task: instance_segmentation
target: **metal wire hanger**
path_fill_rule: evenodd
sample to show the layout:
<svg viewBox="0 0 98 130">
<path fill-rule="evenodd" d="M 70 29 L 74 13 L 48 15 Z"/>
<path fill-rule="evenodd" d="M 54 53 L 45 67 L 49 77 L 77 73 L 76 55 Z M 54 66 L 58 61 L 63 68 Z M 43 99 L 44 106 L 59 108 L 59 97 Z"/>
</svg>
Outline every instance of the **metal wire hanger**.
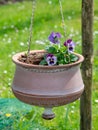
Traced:
<svg viewBox="0 0 98 130">
<path fill-rule="evenodd" d="M 28 45 L 27 58 L 30 53 L 31 44 L 33 35 L 33 30 L 34 20 L 34 16 L 36 5 L 36 1 L 38 0 L 33 0 L 32 3 L 32 13 L 30 27 L 30 33 L 28 43 Z M 64 18 L 63 10 L 62 6 L 62 2 L 61 1 L 63 0 L 58 0 L 60 8 L 61 17 L 62 21 L 62 25 L 64 30 L 64 37 L 66 37 L 66 28 Z"/>
<path fill-rule="evenodd" d="M 32 13 L 30 27 L 30 33 L 28 43 L 28 47 L 27 58 L 30 52 L 31 45 L 33 34 L 33 30 L 32 32 L 33 28 L 34 20 L 34 16 L 36 5 L 36 0 L 33 0 L 32 5 Z"/>
</svg>

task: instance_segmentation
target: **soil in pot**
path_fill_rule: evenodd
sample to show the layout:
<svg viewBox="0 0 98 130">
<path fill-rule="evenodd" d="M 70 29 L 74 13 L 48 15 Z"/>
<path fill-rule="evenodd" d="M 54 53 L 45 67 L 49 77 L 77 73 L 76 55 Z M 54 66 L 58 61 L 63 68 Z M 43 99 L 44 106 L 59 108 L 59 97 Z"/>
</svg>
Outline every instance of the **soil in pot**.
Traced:
<svg viewBox="0 0 98 130">
<path fill-rule="evenodd" d="M 21 55 L 18 60 L 24 63 L 30 64 L 39 65 L 40 61 L 43 60 L 45 53 L 46 52 L 32 52 L 27 55 L 26 53 Z"/>
</svg>

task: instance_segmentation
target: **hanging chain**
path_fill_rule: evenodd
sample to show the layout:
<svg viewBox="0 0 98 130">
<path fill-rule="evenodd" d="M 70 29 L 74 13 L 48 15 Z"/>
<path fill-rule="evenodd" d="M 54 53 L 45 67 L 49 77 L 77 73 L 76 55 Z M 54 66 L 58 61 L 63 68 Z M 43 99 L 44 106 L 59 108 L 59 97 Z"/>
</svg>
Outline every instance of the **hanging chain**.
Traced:
<svg viewBox="0 0 98 130">
<path fill-rule="evenodd" d="M 28 42 L 28 48 L 27 57 L 29 55 L 31 46 L 32 39 L 32 35 L 33 31 L 32 30 L 33 28 L 34 16 L 36 5 L 36 0 L 33 0 L 32 5 L 32 13 L 30 27 L 30 34 Z M 63 12 L 61 0 L 59 0 L 60 8 L 61 16 L 62 20 L 62 24 L 64 31 L 64 35 L 66 38 L 66 29 L 65 25 Z"/>
<path fill-rule="evenodd" d="M 62 4 L 61 0 L 59 0 L 60 8 L 61 16 L 62 20 L 62 24 L 64 31 L 64 35 L 66 38 L 66 28 L 64 18 L 62 6 Z"/>
<path fill-rule="evenodd" d="M 32 35 L 33 31 L 32 33 L 34 19 L 34 15 L 36 6 L 36 0 L 33 0 L 32 5 L 32 13 L 30 26 L 30 34 L 28 42 L 28 48 L 27 57 L 29 55 L 30 51 L 31 44 L 32 40 Z"/>
</svg>

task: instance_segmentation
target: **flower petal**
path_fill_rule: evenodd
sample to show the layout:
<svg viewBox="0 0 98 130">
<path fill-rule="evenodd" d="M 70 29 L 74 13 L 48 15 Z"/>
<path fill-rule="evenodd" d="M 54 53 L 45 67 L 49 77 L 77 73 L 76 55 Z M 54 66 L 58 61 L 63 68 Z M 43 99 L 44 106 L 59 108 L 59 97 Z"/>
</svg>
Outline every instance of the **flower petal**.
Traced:
<svg viewBox="0 0 98 130">
<path fill-rule="evenodd" d="M 48 54 L 46 57 L 46 61 L 49 66 L 53 66 L 54 65 L 57 63 L 57 57 L 52 54 Z"/>
<path fill-rule="evenodd" d="M 57 32 L 58 33 L 52 32 L 48 38 L 51 42 L 57 44 L 55 43 L 59 43 L 59 40 L 57 39 L 61 38 L 61 34 Z"/>
</svg>

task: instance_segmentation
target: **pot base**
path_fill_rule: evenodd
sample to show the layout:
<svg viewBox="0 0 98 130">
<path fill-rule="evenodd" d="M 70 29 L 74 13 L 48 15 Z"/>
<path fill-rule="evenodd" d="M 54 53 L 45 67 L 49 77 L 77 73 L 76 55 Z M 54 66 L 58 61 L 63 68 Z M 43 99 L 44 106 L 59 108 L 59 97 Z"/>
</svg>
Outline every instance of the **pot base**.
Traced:
<svg viewBox="0 0 98 130">
<path fill-rule="evenodd" d="M 43 115 L 42 113 L 42 118 L 46 120 L 50 120 L 54 118 L 55 116 L 56 115 L 52 112 L 52 108 L 45 108 Z"/>
<path fill-rule="evenodd" d="M 13 89 L 12 90 L 13 92 L 16 97 L 20 100 L 28 104 L 42 107 L 46 108 L 50 108 L 60 106 L 65 105 L 74 101 L 78 99 L 78 97 L 79 99 L 84 89 L 82 89 L 79 91 L 72 93 L 71 93 L 67 95 L 60 95 L 62 96 L 58 95 L 54 96 L 49 95 L 51 96 L 38 95 L 24 94 L 26 93 L 19 92 Z"/>
</svg>

